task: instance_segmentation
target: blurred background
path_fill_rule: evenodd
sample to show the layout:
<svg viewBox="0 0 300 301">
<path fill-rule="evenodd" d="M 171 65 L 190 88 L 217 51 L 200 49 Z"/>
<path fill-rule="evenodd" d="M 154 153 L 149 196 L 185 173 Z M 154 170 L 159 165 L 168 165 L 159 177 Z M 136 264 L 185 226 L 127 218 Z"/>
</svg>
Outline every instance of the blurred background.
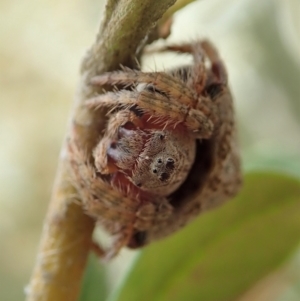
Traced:
<svg viewBox="0 0 300 301">
<path fill-rule="evenodd" d="M 15 1 L 0 0 L 0 139 L 1 143 L 0 154 L 0 300 L 18 301 L 24 298 L 24 289 L 29 280 L 35 258 L 43 221 L 49 200 L 61 143 L 63 139 L 78 78 L 80 62 L 86 49 L 92 44 L 105 1 L 84 1 L 80 0 L 69 2 L 38 0 Z M 229 71 L 229 79 L 235 100 L 244 168 L 248 170 L 266 167 L 300 175 L 300 0 L 268 0 L 262 1 L 240 0 L 205 0 L 194 2 L 176 14 L 170 42 L 178 42 L 207 37 L 217 45 Z M 144 58 L 144 70 L 162 69 L 188 62 L 190 57 L 161 54 Z M 282 276 L 285 286 L 278 294 L 278 300 L 293 300 L 295 286 L 300 286 L 300 275 L 292 280 Z M 123 253 L 110 269 L 110 275 L 121 275 L 124 268 L 123 261 L 131 255 Z M 293 260 L 293 266 L 300 261 L 296 256 Z"/>
</svg>

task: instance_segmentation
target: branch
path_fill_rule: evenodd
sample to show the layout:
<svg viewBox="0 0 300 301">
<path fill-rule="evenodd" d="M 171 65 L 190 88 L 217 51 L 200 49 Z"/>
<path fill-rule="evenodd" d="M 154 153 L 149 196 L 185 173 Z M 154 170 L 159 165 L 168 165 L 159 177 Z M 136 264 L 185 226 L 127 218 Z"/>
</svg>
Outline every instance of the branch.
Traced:
<svg viewBox="0 0 300 301">
<path fill-rule="evenodd" d="M 68 158 L 67 158 L 66 143 L 62 146 L 61 157 L 50 205 L 45 221 L 36 263 L 30 283 L 27 290 L 27 301 L 74 301 L 78 298 L 82 277 L 91 243 L 94 226 L 94 221 L 84 213 L 80 204 L 77 199 L 76 192 L 68 180 L 67 167 Z M 105 112 L 93 112 L 88 110 L 82 105 L 85 100 L 96 92 L 96 88 L 89 85 L 90 79 L 97 74 L 119 68 L 120 64 L 131 67 L 135 66 L 135 58 L 146 41 L 145 37 L 149 34 L 151 30 L 167 9 L 176 1 L 174 0 L 109 0 L 106 6 L 106 12 L 94 44 L 88 52 L 82 64 L 79 91 L 76 98 L 69 131 L 75 132 L 79 141 L 90 153 L 105 126 Z"/>
<path fill-rule="evenodd" d="M 168 19 L 172 18 L 172 17 L 175 13 L 183 8 L 189 4 L 196 1 L 197 0 L 177 0 L 175 4 L 171 7 L 170 7 L 159 21 L 159 25 L 163 25 L 164 23 L 168 21 Z"/>
</svg>

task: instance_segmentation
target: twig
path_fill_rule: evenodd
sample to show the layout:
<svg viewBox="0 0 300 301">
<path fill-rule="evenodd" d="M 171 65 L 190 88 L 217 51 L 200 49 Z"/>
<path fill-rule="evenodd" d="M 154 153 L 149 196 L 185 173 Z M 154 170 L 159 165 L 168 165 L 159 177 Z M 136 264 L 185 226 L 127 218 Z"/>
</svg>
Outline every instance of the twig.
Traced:
<svg viewBox="0 0 300 301">
<path fill-rule="evenodd" d="M 171 7 L 167 11 L 160 20 L 159 23 L 161 25 L 162 25 L 170 19 L 176 12 L 180 10 L 184 7 L 191 3 L 197 1 L 195 0 L 177 0 L 175 4 Z"/>
<path fill-rule="evenodd" d="M 35 266 L 31 280 L 27 290 L 27 301 L 75 301 L 78 297 L 81 281 L 92 239 L 92 234 L 94 227 L 94 221 L 84 214 L 80 203 L 76 202 L 76 192 L 68 180 L 66 143 L 62 148 L 62 154 L 51 201 L 45 221 L 40 245 Z M 170 6 L 174 4 L 175 0 L 108 0 L 106 7 L 106 12 L 94 44 L 88 52 L 82 64 L 79 91 L 76 97 L 75 106 L 72 116 L 72 122 L 69 130 L 75 132 L 81 144 L 90 153 L 105 125 L 105 112 L 93 112 L 82 106 L 84 100 L 96 92 L 95 87 L 89 85 L 90 78 L 97 74 L 119 68 L 120 64 L 131 67 L 135 64 L 135 57 L 142 46 L 144 39 L 159 19 Z"/>
</svg>

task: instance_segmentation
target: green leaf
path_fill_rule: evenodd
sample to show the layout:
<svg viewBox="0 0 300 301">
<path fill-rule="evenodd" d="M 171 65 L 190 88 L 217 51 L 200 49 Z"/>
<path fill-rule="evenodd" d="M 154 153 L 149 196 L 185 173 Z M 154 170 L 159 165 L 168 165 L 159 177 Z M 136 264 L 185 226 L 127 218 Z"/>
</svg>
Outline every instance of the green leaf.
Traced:
<svg viewBox="0 0 300 301">
<path fill-rule="evenodd" d="M 273 154 L 270 150 L 265 152 L 253 153 L 244 154 L 243 166 L 245 170 L 250 171 L 264 170 L 271 171 L 278 173 L 284 173 L 296 177 L 300 179 L 300 155 L 280 154 L 276 154 L 273 150 Z"/>
<path fill-rule="evenodd" d="M 295 179 L 281 175 L 262 173 L 247 175 L 242 192 L 236 198 L 220 208 L 203 215 L 180 232 L 158 243 L 154 243 L 145 249 L 137 260 L 130 274 L 118 293 L 109 300 L 126 301 L 144 300 L 142 301 L 186 300 L 221 301 L 232 300 L 240 295 L 260 279 L 282 264 L 298 245 L 300 240 L 300 183 Z"/>
<path fill-rule="evenodd" d="M 98 258 L 94 254 L 90 254 L 86 270 L 84 276 L 83 280 L 81 293 L 79 301 L 96 301 L 105 300 L 107 293 L 107 289 L 105 277 L 105 271 L 103 266 L 99 262 Z"/>
</svg>

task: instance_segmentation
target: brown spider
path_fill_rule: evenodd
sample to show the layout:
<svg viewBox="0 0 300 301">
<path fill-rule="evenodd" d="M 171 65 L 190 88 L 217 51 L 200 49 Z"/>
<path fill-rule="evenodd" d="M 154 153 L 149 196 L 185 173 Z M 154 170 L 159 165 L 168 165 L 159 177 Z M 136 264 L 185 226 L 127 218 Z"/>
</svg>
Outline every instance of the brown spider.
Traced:
<svg viewBox="0 0 300 301">
<path fill-rule="evenodd" d="M 239 157 L 236 142 L 232 101 L 227 85 L 227 72 L 214 47 L 207 41 L 201 41 L 197 43 L 166 47 L 164 50 L 193 54 L 194 66 L 183 67 L 169 72 L 143 72 L 126 68 L 121 71 L 110 72 L 93 78 L 92 83 L 96 85 L 117 85 L 124 88 L 113 92 L 108 92 L 88 100 L 87 104 L 92 110 L 110 106 L 109 119 L 105 134 L 95 147 L 93 154 L 94 162 L 88 162 L 87 158 L 74 139 L 70 141 L 69 146 L 75 185 L 80 195 L 87 213 L 95 217 L 107 231 L 115 236 L 115 241 L 110 249 L 105 255 L 110 258 L 117 254 L 124 245 L 133 248 L 140 247 L 152 241 L 170 234 L 183 226 L 202 211 L 223 202 L 236 193 L 241 183 Z"/>
</svg>

